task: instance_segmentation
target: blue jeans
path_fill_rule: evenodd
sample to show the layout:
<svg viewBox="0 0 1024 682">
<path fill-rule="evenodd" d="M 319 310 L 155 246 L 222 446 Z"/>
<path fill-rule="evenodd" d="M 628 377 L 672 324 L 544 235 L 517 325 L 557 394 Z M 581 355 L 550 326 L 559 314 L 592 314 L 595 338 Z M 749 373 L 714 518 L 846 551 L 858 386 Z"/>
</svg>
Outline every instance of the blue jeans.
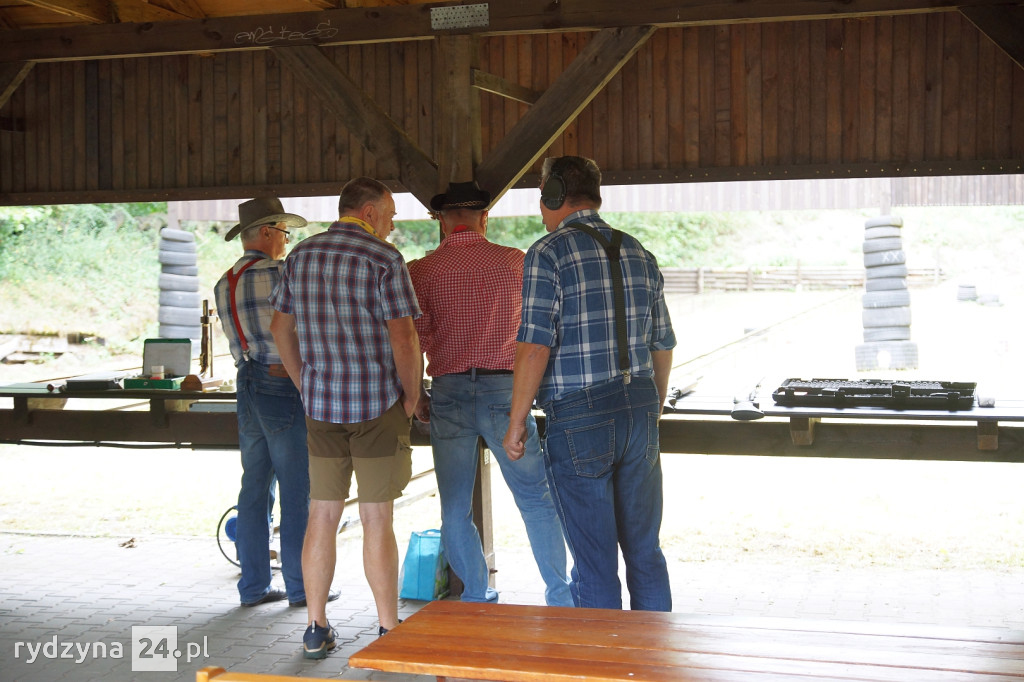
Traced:
<svg viewBox="0 0 1024 682">
<path fill-rule="evenodd" d="M 461 600 L 469 602 L 496 601 L 499 594 L 488 585 L 488 571 L 478 531 L 472 520 L 472 499 L 478 459 L 477 450 L 478 437 L 483 437 L 497 462 L 522 516 L 535 560 L 546 586 L 545 597 L 547 605 L 573 606 L 566 571 L 566 549 L 561 527 L 548 486 L 535 421 L 531 416 L 528 424 L 529 438 L 524 457 L 516 461 L 509 460 L 501 444 L 507 429 L 512 388 L 512 375 L 470 375 L 450 374 L 435 378 L 432 383 L 430 427 L 434 464 L 441 505 L 443 546 L 448 561 L 465 586 Z"/>
<path fill-rule="evenodd" d="M 238 589 L 242 603 L 256 601 L 269 591 L 271 582 L 269 547 L 271 521 L 268 506 L 272 484 L 276 475 L 281 510 L 280 529 L 282 574 L 289 602 L 305 600 L 301 563 L 301 555 L 309 508 L 309 484 L 305 418 L 300 395 L 288 377 L 271 376 L 266 365 L 249 360 L 240 365 L 237 372 L 237 410 L 242 469 L 241 487 L 238 499 L 237 536 L 236 543 L 241 571 Z"/>
<path fill-rule="evenodd" d="M 572 590 L 577 607 L 622 609 L 622 592 L 618 574 L 618 549 L 622 550 L 632 610 L 671 611 L 672 605 L 667 565 L 658 540 L 663 510 L 663 485 L 659 448 L 659 396 L 652 378 L 635 376 L 629 385 L 618 379 L 574 392 L 543 407 L 547 416 L 544 453 L 556 506 L 564 524 L 568 546 L 574 560 Z"/>
</svg>

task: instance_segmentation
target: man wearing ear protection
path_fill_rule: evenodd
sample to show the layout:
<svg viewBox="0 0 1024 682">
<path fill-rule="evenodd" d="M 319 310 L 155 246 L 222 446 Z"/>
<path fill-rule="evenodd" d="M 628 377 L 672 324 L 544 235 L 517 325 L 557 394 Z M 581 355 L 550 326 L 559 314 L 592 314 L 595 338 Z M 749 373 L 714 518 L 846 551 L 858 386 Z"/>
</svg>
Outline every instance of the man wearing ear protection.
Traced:
<svg viewBox="0 0 1024 682">
<path fill-rule="evenodd" d="M 675 338 L 664 298 L 662 276 L 655 258 L 634 237 L 615 230 L 599 217 L 601 172 L 594 161 L 572 155 L 544 161 L 540 209 L 547 234 L 530 247 L 525 257 L 522 314 L 518 333 L 509 428 L 502 443 L 512 459 L 523 455 L 527 432 L 526 423 L 534 398 L 547 415 L 544 451 L 552 491 L 574 562 L 571 589 L 577 607 L 622 609 L 622 590 L 618 575 L 618 552 L 623 554 L 631 609 L 671 612 L 672 603 L 668 572 L 659 539 L 663 502 L 658 425 L 667 390 Z"/>
<path fill-rule="evenodd" d="M 526 455 L 512 462 L 501 449 L 501 440 L 507 428 L 516 332 L 520 315 L 523 251 L 489 242 L 485 235 L 490 194 L 471 182 L 450 183 L 446 192 L 433 197 L 429 208 L 438 214 L 445 237 L 436 251 L 408 265 L 422 313 L 415 323 L 428 363 L 427 372 L 433 379 L 430 406 L 422 401 L 416 415 L 431 426 L 431 441 L 442 516 L 442 540 L 447 560 L 463 583 L 462 602 L 497 601 L 498 593 L 489 584 L 489 573 L 478 532 L 472 521 L 472 504 L 477 462 L 477 441 L 482 436 L 493 453 L 523 518 L 533 553 L 546 587 L 546 604 L 554 606 L 573 606 L 567 578 L 565 542 L 547 482 L 534 417 L 529 417 Z"/>
</svg>

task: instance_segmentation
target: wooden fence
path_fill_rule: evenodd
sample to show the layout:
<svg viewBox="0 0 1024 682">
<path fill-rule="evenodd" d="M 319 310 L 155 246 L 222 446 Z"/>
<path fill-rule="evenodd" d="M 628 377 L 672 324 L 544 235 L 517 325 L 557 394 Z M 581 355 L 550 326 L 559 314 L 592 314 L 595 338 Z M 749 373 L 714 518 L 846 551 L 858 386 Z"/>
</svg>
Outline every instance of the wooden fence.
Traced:
<svg viewBox="0 0 1024 682">
<path fill-rule="evenodd" d="M 773 268 L 662 268 L 666 293 L 685 294 L 697 294 L 715 291 L 766 291 L 812 289 L 817 290 L 858 288 L 864 285 L 866 270 L 860 267 L 811 267 L 794 266 Z M 911 268 L 908 272 L 907 283 L 910 288 L 930 286 L 945 279 L 945 273 L 939 268 Z"/>
</svg>

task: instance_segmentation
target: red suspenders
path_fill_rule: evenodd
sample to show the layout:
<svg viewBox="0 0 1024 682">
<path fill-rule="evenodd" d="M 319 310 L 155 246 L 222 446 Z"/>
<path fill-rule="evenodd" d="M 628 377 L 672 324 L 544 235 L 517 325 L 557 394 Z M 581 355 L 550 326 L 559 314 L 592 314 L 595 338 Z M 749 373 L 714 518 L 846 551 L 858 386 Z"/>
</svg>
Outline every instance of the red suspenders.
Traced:
<svg viewBox="0 0 1024 682">
<path fill-rule="evenodd" d="M 229 269 L 225 274 L 228 280 L 229 292 L 232 318 L 238 337 L 241 346 L 243 357 L 248 361 L 248 344 L 242 329 L 237 311 L 236 298 L 236 289 L 238 281 L 243 273 L 251 266 L 264 258 L 256 258 L 243 265 L 236 274 L 233 269 Z"/>
</svg>

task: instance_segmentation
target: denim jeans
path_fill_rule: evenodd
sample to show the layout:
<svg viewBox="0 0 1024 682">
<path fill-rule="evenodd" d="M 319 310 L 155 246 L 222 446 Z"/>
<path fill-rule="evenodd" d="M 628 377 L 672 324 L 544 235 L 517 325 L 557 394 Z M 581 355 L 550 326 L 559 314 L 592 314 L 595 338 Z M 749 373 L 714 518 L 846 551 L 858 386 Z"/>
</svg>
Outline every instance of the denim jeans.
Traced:
<svg viewBox="0 0 1024 682">
<path fill-rule="evenodd" d="M 547 416 L 544 453 L 556 506 L 564 524 L 568 546 L 574 561 L 572 591 L 577 607 L 622 609 L 622 591 L 618 573 L 619 548 L 623 555 L 632 610 L 671 611 L 672 605 L 667 565 L 658 540 L 663 510 L 663 486 L 659 447 L 659 397 L 652 378 L 635 376 L 629 385 L 618 379 L 571 393 L 543 407 Z"/>
<path fill-rule="evenodd" d="M 443 546 L 448 562 L 464 584 L 462 600 L 468 602 L 497 601 L 498 593 L 488 585 L 488 571 L 478 531 L 472 520 L 472 498 L 478 460 L 477 439 L 482 436 L 497 462 L 523 519 L 534 557 L 545 585 L 545 598 L 548 605 L 573 606 L 566 573 L 566 549 L 562 530 L 548 486 L 535 421 L 531 416 L 528 424 L 529 438 L 524 457 L 516 461 L 509 460 L 502 446 L 502 440 L 507 429 L 512 388 L 512 375 L 472 375 L 450 374 L 435 378 L 432 383 L 430 427 L 434 464 L 441 505 Z"/>
<path fill-rule="evenodd" d="M 251 360 L 240 364 L 237 373 L 237 410 L 242 469 L 241 487 L 238 498 L 236 547 L 241 567 L 238 589 L 242 603 L 256 601 L 269 591 L 271 582 L 269 546 L 271 521 L 268 507 L 271 487 L 276 475 L 281 509 L 280 529 L 282 574 L 289 602 L 305 600 L 301 563 L 301 555 L 309 505 L 309 484 L 305 418 L 300 395 L 289 378 L 271 376 L 266 365 Z"/>
</svg>

